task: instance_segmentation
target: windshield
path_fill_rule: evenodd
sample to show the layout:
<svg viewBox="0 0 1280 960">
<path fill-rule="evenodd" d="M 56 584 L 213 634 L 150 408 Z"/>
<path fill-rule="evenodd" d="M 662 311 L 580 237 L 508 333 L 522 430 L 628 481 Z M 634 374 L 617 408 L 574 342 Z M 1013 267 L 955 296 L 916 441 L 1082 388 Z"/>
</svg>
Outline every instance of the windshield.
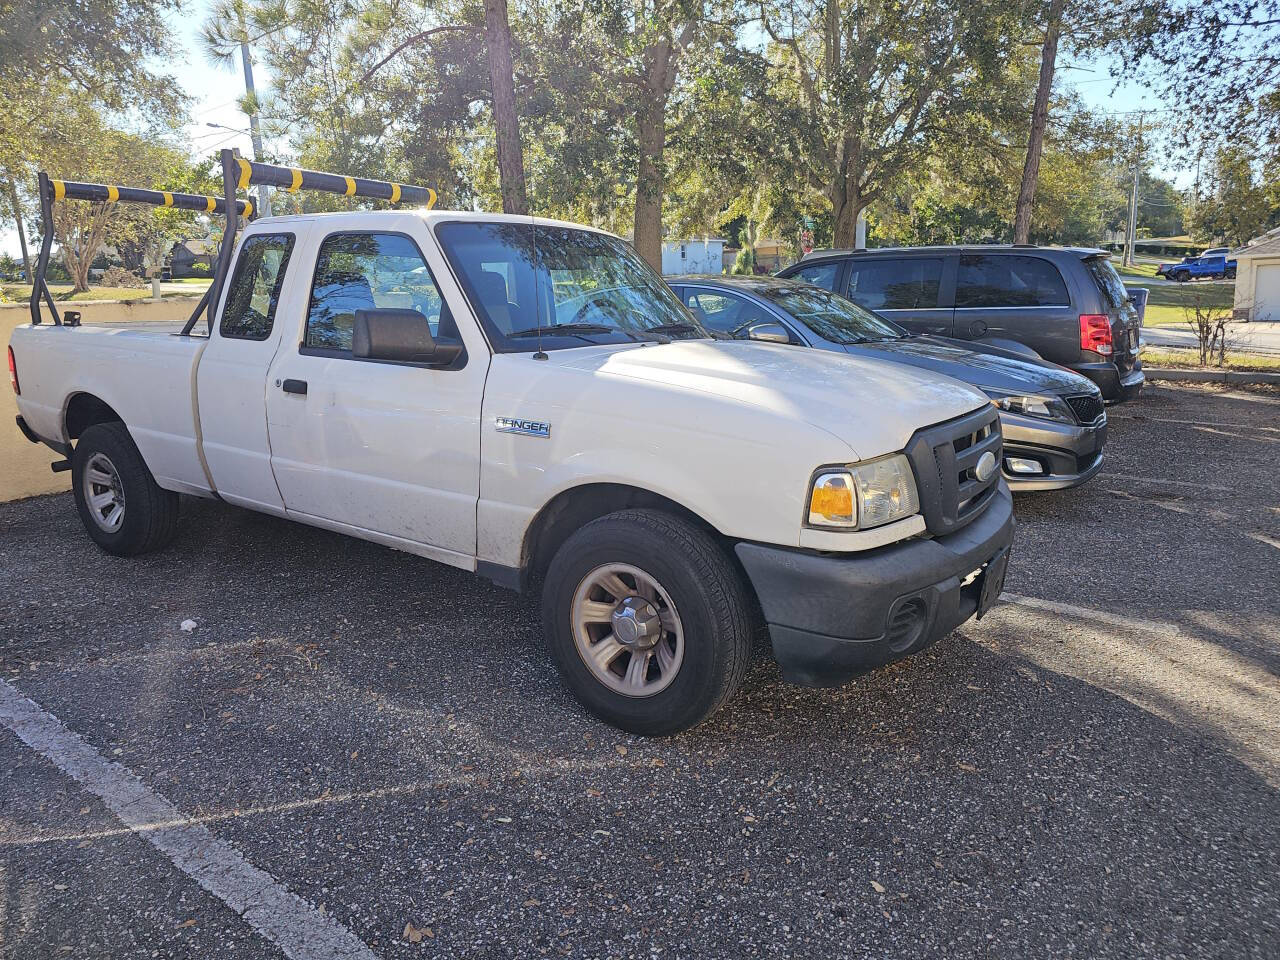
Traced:
<svg viewBox="0 0 1280 960">
<path fill-rule="evenodd" d="M 1105 298 L 1113 309 L 1124 309 L 1127 304 L 1129 295 L 1119 275 L 1107 257 L 1092 257 L 1085 260 L 1086 265 L 1095 279 Z"/>
<path fill-rule="evenodd" d="M 838 295 L 811 285 L 788 285 L 760 289 L 759 294 L 785 311 L 826 340 L 843 344 L 907 337 L 908 331 Z"/>
<path fill-rule="evenodd" d="M 600 344 L 710 336 L 660 279 L 622 239 L 593 231 L 528 223 L 493 222 L 455 222 L 442 224 L 435 229 L 446 256 L 476 309 L 495 349 L 501 352 L 527 352 L 539 348 L 549 350 Z"/>
</svg>

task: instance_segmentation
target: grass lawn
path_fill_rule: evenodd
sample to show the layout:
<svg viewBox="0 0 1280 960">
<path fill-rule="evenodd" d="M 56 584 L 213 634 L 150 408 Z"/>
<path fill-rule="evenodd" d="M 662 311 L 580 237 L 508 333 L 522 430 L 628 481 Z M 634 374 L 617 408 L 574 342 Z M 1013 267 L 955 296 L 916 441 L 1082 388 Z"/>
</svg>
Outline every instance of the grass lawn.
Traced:
<svg viewBox="0 0 1280 960">
<path fill-rule="evenodd" d="M 124 288 L 91 286 L 88 291 L 71 295 L 71 284 L 50 284 L 50 290 L 56 301 L 133 300 L 151 299 L 150 285 L 140 288 Z M 24 302 L 30 299 L 31 286 L 27 284 L 0 284 L 0 302 Z M 174 292 L 166 291 L 165 296 L 184 297 L 199 297 L 208 285 L 208 280 L 199 282 L 200 286 L 192 285 L 189 291 Z"/>
<path fill-rule="evenodd" d="M 1182 284 L 1153 285 L 1148 288 L 1149 294 L 1144 321 L 1145 326 L 1161 326 L 1186 324 L 1188 317 L 1187 310 L 1199 303 L 1204 309 L 1231 311 L 1234 298 L 1234 283 L 1188 283 Z M 1142 284 L 1128 284 L 1133 287 Z"/>
<path fill-rule="evenodd" d="M 1200 369 L 1197 351 L 1193 349 L 1144 347 L 1141 354 L 1142 361 L 1145 367 L 1161 367 L 1191 369 Z M 1280 356 L 1245 353 L 1228 351 L 1226 369 L 1246 371 L 1258 371 L 1272 373 L 1280 372 Z M 1205 369 L 1215 369 L 1212 364 Z"/>
<path fill-rule="evenodd" d="M 1117 271 L 1122 277 L 1155 278 L 1159 263 L 1155 261 L 1138 261 L 1132 266 L 1127 266 L 1115 260 L 1114 265 Z"/>
</svg>

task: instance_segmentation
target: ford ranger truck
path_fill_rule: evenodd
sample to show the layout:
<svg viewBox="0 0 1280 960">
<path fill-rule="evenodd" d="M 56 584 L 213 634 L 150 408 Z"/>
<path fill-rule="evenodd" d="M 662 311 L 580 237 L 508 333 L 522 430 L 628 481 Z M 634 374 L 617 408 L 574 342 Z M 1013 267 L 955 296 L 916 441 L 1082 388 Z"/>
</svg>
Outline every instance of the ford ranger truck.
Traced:
<svg viewBox="0 0 1280 960">
<path fill-rule="evenodd" d="M 595 716 L 635 734 L 668 735 L 702 721 L 735 693 L 745 673 L 758 618 L 763 615 L 785 680 L 826 687 L 922 649 L 994 603 L 1003 582 L 1014 525 L 1009 492 L 1000 475 L 1001 437 L 996 408 L 977 390 L 943 376 L 873 359 L 713 339 L 624 241 L 599 230 L 534 218 L 437 211 L 381 211 L 261 219 L 247 225 L 209 315 L 208 336 L 117 326 L 30 324 L 14 330 L 8 354 L 22 432 L 69 457 L 75 503 L 88 535 L 106 552 L 124 557 L 162 548 L 179 529 L 179 495 L 206 497 L 340 532 L 479 573 L 505 586 L 538 589 L 547 643 L 568 688 Z"/>
</svg>

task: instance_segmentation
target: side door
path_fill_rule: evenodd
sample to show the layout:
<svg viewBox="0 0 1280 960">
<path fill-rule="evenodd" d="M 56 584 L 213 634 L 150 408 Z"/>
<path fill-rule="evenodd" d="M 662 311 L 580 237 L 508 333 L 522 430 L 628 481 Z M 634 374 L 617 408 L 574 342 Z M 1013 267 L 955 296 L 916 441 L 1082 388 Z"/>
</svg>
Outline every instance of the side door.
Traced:
<svg viewBox="0 0 1280 960">
<path fill-rule="evenodd" d="M 1078 346 L 1079 322 L 1067 285 L 1057 266 L 1047 258 L 1028 254 L 964 253 L 959 258 L 955 295 L 954 337 L 965 339 L 1007 339 L 1022 343 L 1048 358 L 1064 355 L 1064 343 Z"/>
<path fill-rule="evenodd" d="M 846 298 L 916 333 L 950 336 L 952 332 L 953 314 L 948 298 L 944 297 L 948 269 L 948 257 L 939 256 L 877 257 L 850 260 L 843 292 Z"/>
<path fill-rule="evenodd" d="M 300 312 L 303 283 L 297 278 L 302 272 L 294 255 L 299 238 L 295 232 L 249 233 L 240 244 L 215 331 L 201 356 L 196 379 L 203 457 L 218 493 L 228 502 L 277 515 L 284 513 L 284 506 L 271 469 L 266 407 L 268 373 L 282 336 L 278 318 Z"/>
<path fill-rule="evenodd" d="M 310 260 L 314 270 L 301 318 L 300 341 L 283 343 L 269 374 L 267 409 L 274 473 L 288 514 L 322 525 L 350 531 L 463 567 L 474 567 L 479 476 L 481 404 L 490 351 L 468 313 L 459 324 L 450 305 L 464 303 L 424 223 L 406 216 L 406 231 L 340 231 L 316 236 Z M 358 359 L 350 351 L 356 310 L 382 308 L 418 310 L 436 340 L 461 343 L 464 351 L 447 367 Z"/>
</svg>

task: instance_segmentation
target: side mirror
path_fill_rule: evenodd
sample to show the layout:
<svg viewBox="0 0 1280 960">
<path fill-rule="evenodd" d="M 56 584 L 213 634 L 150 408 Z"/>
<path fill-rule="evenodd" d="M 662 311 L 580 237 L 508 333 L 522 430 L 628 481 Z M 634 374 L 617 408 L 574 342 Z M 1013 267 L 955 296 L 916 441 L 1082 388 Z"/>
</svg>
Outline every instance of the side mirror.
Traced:
<svg viewBox="0 0 1280 960">
<path fill-rule="evenodd" d="M 758 341 L 788 344 L 792 341 L 787 330 L 781 323 L 769 321 L 753 324 L 746 329 L 746 338 Z"/>
<path fill-rule="evenodd" d="M 360 309 L 355 312 L 352 342 L 352 354 L 354 358 L 443 366 L 450 364 L 462 353 L 462 345 L 439 343 L 432 337 L 429 324 L 425 316 L 417 310 L 392 308 Z"/>
</svg>

